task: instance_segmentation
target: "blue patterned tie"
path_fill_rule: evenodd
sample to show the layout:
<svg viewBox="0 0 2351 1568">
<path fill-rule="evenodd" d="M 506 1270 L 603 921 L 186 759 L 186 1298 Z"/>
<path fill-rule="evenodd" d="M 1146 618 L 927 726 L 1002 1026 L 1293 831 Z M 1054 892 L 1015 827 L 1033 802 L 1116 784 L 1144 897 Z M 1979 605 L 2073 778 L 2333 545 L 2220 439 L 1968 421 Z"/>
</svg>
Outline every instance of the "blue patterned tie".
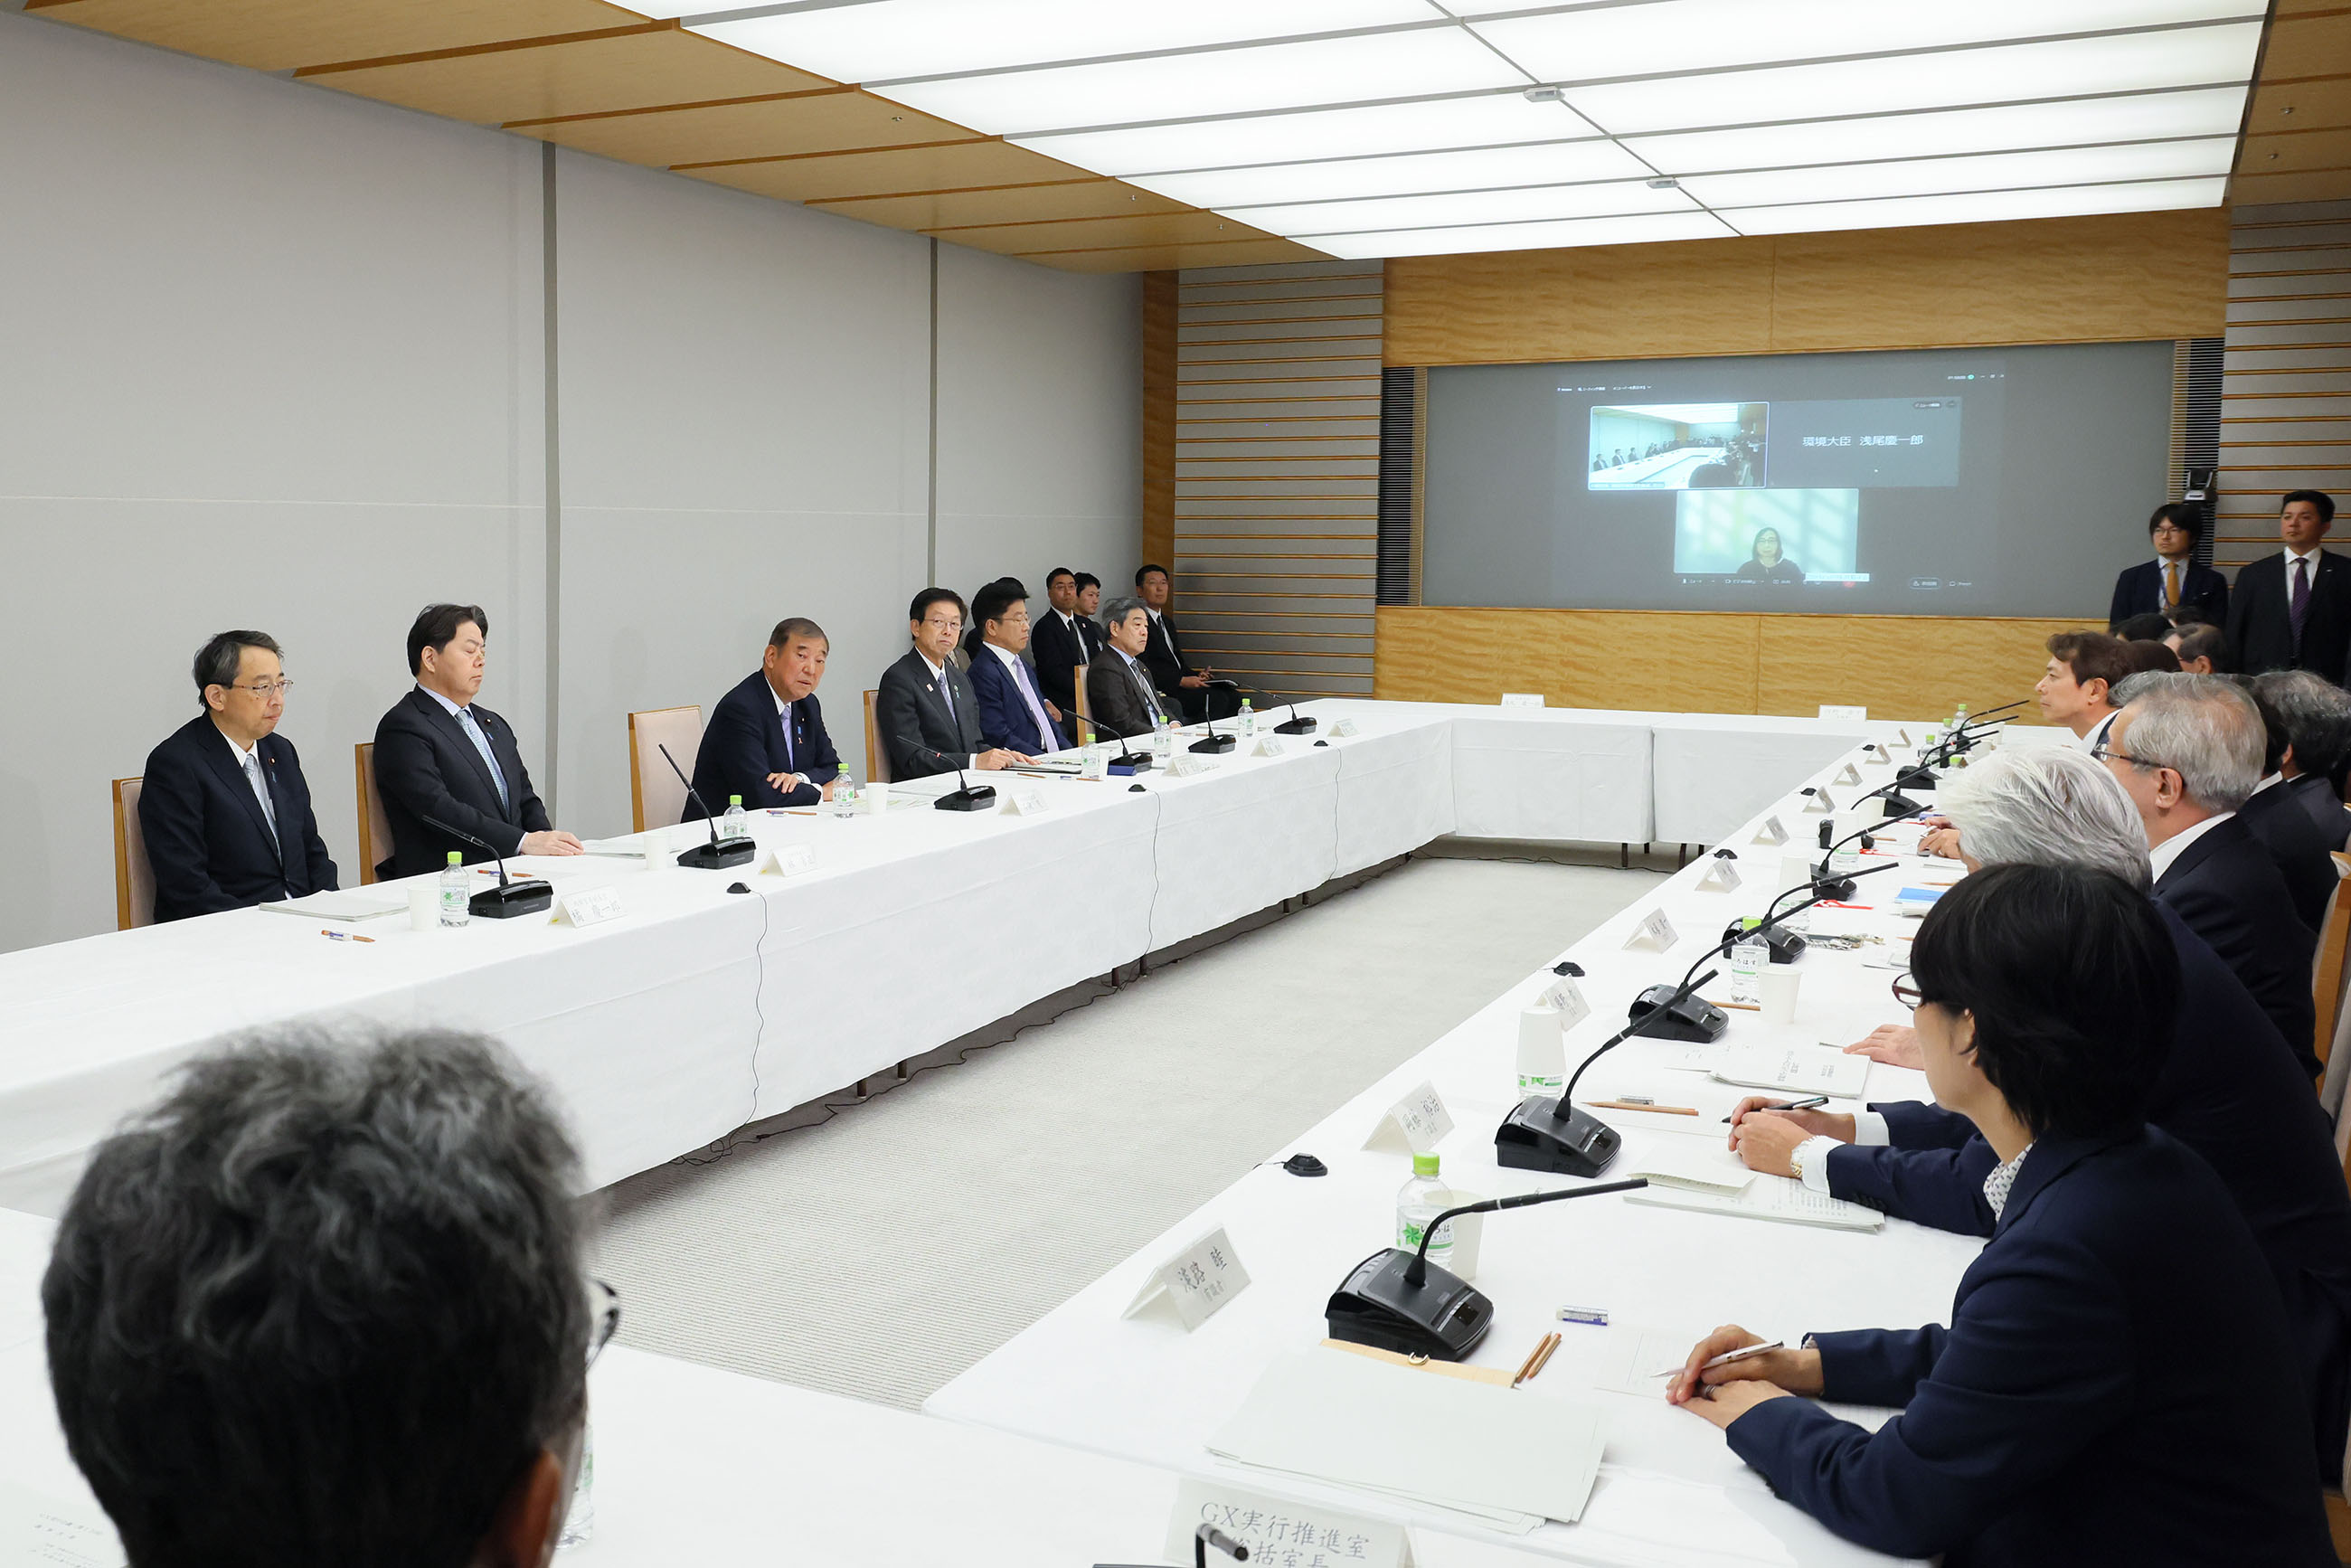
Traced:
<svg viewBox="0 0 2351 1568">
<path fill-rule="evenodd" d="M 456 709 L 461 725 L 486 764 L 496 789 L 502 810 L 510 809 L 508 788 L 487 738 L 467 707 Z"/>
</svg>

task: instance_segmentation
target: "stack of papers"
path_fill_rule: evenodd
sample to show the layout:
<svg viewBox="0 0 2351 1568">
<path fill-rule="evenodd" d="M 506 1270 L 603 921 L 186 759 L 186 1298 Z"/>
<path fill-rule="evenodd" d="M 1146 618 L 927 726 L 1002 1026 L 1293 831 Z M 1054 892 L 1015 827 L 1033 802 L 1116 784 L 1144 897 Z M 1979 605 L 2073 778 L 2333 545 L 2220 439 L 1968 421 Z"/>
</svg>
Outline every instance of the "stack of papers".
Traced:
<svg viewBox="0 0 2351 1568">
<path fill-rule="evenodd" d="M 1732 1047 L 1713 1069 L 1713 1078 L 1726 1083 L 1806 1095 L 1823 1094 L 1844 1098 L 1857 1097 L 1863 1092 L 1871 1061 L 1868 1057 L 1848 1054 L 1834 1046 L 1801 1045 Z"/>
<path fill-rule="evenodd" d="M 1489 1528 L 1525 1535 L 1549 1518 L 1571 1523 L 1580 1516 L 1592 1490 L 1604 1448 L 1597 1411 L 1492 1385 L 1420 1375 L 1412 1369 L 1317 1348 L 1286 1357 L 1268 1369 L 1238 1413 L 1207 1441 L 1209 1451 L 1242 1466 L 1359 1488 L 1419 1506 L 1456 1512 Z"/>
<path fill-rule="evenodd" d="M 1646 1177 L 1654 1185 L 1734 1198 L 1751 1186 L 1756 1176 L 1719 1139 L 1709 1137 L 1703 1141 L 1694 1138 L 1656 1141 L 1657 1146 L 1628 1165 L 1624 1176 Z"/>
<path fill-rule="evenodd" d="M 259 907 L 265 911 L 346 923 L 355 923 L 405 913 L 407 905 L 404 894 L 396 901 L 387 901 L 382 895 L 356 892 L 321 892 L 297 899 L 262 904 Z"/>
<path fill-rule="evenodd" d="M 1731 1196 L 1655 1185 L 1625 1194 L 1626 1202 L 1840 1229 L 1876 1232 L 1882 1228 L 1886 1217 L 1879 1211 L 1811 1190 L 1796 1178 L 1758 1175 L 1741 1193 Z"/>
</svg>

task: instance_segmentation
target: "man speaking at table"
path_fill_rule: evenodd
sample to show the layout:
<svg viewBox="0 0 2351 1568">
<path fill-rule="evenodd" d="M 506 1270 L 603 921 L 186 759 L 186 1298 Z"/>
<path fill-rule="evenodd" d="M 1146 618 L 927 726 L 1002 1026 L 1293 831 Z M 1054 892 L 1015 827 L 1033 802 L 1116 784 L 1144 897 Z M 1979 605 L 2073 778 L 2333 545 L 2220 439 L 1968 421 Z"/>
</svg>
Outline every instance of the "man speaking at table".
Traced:
<svg viewBox="0 0 2351 1568">
<path fill-rule="evenodd" d="M 978 700 L 964 674 L 955 668 L 951 656 L 963 629 L 964 602 L 953 591 L 935 586 L 924 589 L 911 602 L 909 615 L 913 648 L 882 674 L 876 698 L 876 716 L 893 779 L 905 780 L 970 768 L 987 771 L 1033 760 L 1029 755 L 984 745 Z"/>
<path fill-rule="evenodd" d="M 421 611 L 407 636 L 408 661 L 417 685 L 381 718 L 376 734 L 374 762 L 377 784 L 396 848 L 390 874 L 402 877 L 439 872 L 454 851 L 468 863 L 490 859 L 490 852 L 427 826 L 422 819 L 431 816 L 491 845 L 500 856 L 581 854 L 580 841 L 569 832 L 553 830 L 546 808 L 533 789 L 511 727 L 501 716 L 475 703 L 486 673 L 486 616 L 480 607 L 442 603 Z"/>
<path fill-rule="evenodd" d="M 814 621 L 794 617 L 777 623 L 763 654 L 762 667 L 730 690 L 715 706 L 693 768 L 693 790 L 712 810 L 723 810 L 729 796 L 739 796 L 747 809 L 808 805 L 831 799 L 840 772 L 839 757 L 824 726 L 816 693 L 829 653 L 829 638 Z M 703 817 L 704 808 L 690 798 L 684 809 L 687 821 Z"/>
<path fill-rule="evenodd" d="M 338 889 L 337 872 L 318 831 L 306 782 L 293 745 L 276 733 L 288 689 L 277 643 L 259 631 L 230 631 L 211 637 L 195 657 L 193 674 L 204 712 L 155 747 L 147 761 L 137 810 L 155 884 L 154 915 L 158 923 Z"/>
</svg>

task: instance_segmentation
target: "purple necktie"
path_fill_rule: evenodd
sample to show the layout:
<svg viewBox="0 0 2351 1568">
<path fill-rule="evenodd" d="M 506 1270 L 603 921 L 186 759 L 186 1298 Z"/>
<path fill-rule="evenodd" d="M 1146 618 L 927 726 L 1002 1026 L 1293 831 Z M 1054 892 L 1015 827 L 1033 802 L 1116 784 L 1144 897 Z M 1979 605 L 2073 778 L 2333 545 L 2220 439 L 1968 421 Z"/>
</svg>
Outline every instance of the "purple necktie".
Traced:
<svg viewBox="0 0 2351 1568">
<path fill-rule="evenodd" d="M 1051 750 L 1057 744 L 1057 735 L 1040 702 L 1021 661 L 1015 657 L 1010 663 L 1010 668 L 1036 727 L 1040 746 Z"/>
<path fill-rule="evenodd" d="M 796 757 L 792 736 L 793 716 L 791 704 L 786 704 L 779 716 L 787 752 L 787 770 L 796 769 Z"/>
<path fill-rule="evenodd" d="M 2290 617 L 2293 634 L 2297 647 L 2302 638 L 2310 594 L 2306 558 L 2297 557 L 2294 561 L 2294 576 L 2290 602 Z"/>
</svg>

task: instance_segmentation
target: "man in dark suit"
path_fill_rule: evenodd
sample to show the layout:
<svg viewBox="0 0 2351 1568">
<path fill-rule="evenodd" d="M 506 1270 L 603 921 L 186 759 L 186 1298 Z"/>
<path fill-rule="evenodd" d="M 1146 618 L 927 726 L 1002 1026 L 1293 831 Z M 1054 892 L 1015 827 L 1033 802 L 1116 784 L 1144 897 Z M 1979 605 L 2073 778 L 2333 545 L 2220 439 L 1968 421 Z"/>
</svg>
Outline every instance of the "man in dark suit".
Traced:
<svg viewBox="0 0 2351 1568">
<path fill-rule="evenodd" d="M 2297 1343 L 2321 1452 L 2341 1458 L 2351 1414 L 2351 1199 L 2332 1146 L 2332 1129 L 2292 1051 L 2225 963 L 2169 909 L 2158 906 L 2177 954 L 2181 999 L 2170 1021 L 2172 1050 L 2149 1093 L 2146 1118 L 2205 1159 L 2228 1188 L 2276 1279 Z M 1857 1115 L 1774 1110 L 1779 1102 L 1757 1096 L 1735 1110 L 1733 1145 L 1750 1169 L 1801 1178 L 1809 1188 L 1945 1230 L 1989 1237 L 1996 1227 L 1982 1185 L 2000 1161 L 1972 1124 L 1954 1112 L 1913 1101 L 1875 1103 Z M 2136 810 L 2098 764 L 2070 747 L 2005 750 L 1952 779 L 1936 803 L 1961 829 L 1970 864 L 2068 864 L 2112 871 L 2143 891 L 2151 880 L 2143 827 Z M 1916 1030 L 1883 1028 L 1853 1051 L 1912 1069 L 1922 1065 Z"/>
<path fill-rule="evenodd" d="M 2330 496 L 2315 490 L 2296 490 L 2283 497 L 2279 530 L 2286 549 L 2239 568 L 2231 600 L 2226 629 L 2238 669 L 2250 674 L 2291 668 L 2309 669 L 2334 684 L 2343 685 L 2351 641 L 2351 561 L 2328 554 L 2322 547 L 2335 508 Z"/>
<path fill-rule="evenodd" d="M 877 686 L 876 718 L 893 779 L 904 780 L 971 768 L 988 771 L 1032 760 L 1032 757 L 983 745 L 978 699 L 965 674 L 955 667 L 951 657 L 962 631 L 965 608 L 962 599 L 951 590 L 932 586 L 916 594 L 910 606 L 910 631 L 914 646 L 883 673 Z"/>
<path fill-rule="evenodd" d="M 1165 713 L 1143 658 L 1149 637 L 1148 610 L 1138 598 L 1123 597 L 1112 601 L 1103 615 L 1107 643 L 1104 653 L 1089 667 L 1087 689 L 1092 716 L 1103 734 L 1124 737 L 1151 735 Z"/>
<path fill-rule="evenodd" d="M 2225 621 L 2230 590 L 2226 580 L 2217 570 L 2194 564 L 2190 556 L 2204 529 L 2200 510 L 2189 503 L 2171 503 L 2158 507 L 2148 521 L 2148 532 L 2157 558 L 2125 569 L 2118 576 L 2110 605 L 2109 630 L 2119 634 L 2120 623 L 2136 615 L 2170 612 L 2183 605 L 2193 606 L 2216 623 Z"/>
<path fill-rule="evenodd" d="M 2327 904 L 2335 892 L 2337 880 L 2328 844 L 2290 787 L 2283 770 L 2294 752 L 2283 715 L 2260 689 L 2258 682 L 2289 676 L 2309 677 L 2307 672 L 2283 672 L 2254 679 L 2251 694 L 2265 725 L 2263 775 L 2239 810 L 2239 819 L 2268 852 L 2289 890 L 2297 916 L 2314 931 L 2323 929 Z"/>
<path fill-rule="evenodd" d="M 1161 696 L 1173 710 L 1179 710 L 1186 721 L 1196 723 L 1211 713 L 1222 718 L 1238 710 L 1238 701 L 1228 692 L 1212 692 L 1208 687 L 1213 674 L 1207 666 L 1193 668 L 1186 661 L 1169 606 L 1172 579 L 1165 567 L 1146 563 L 1134 576 L 1137 591 L 1148 612 L 1150 640 L 1143 659 Z"/>
<path fill-rule="evenodd" d="M 729 797 L 739 796 L 747 810 L 799 806 L 831 800 L 841 771 L 839 757 L 824 726 L 816 693 L 830 652 L 827 633 L 810 619 L 789 617 L 773 628 L 759 669 L 719 699 L 707 724 L 693 769 L 693 790 L 711 810 L 723 811 Z M 702 818 L 705 810 L 690 797 L 684 810 L 687 821 Z"/>
<path fill-rule="evenodd" d="M 441 871 L 454 851 L 467 863 L 490 860 L 491 852 L 426 825 L 427 815 L 488 843 L 500 855 L 571 855 L 584 852 L 577 837 L 554 829 L 524 765 L 513 729 L 502 717 L 475 703 L 486 671 L 486 617 L 479 606 L 433 604 L 421 611 L 407 636 L 408 662 L 417 685 L 380 720 L 373 754 L 376 782 L 397 849 L 389 875 L 405 877 Z"/>
<path fill-rule="evenodd" d="M 2351 694 L 2307 671 L 2273 672 L 2252 679 L 2255 695 L 2273 707 L 2284 725 L 2288 744 L 2278 767 L 2287 788 L 2319 831 L 2320 840 L 2331 850 L 2341 850 L 2351 834 L 2351 812 L 2346 812 L 2331 779 L 2351 751 Z"/>
<path fill-rule="evenodd" d="M 1693 1347 L 1667 1397 L 1725 1430 L 1729 1447 L 1783 1498 L 1847 1540 L 1898 1556 L 1938 1555 L 1951 1568 L 2072 1568 L 2093 1563 L 2248 1563 L 2309 1568 L 2334 1563 L 2293 1337 L 2269 1270 L 2225 1187 L 2201 1159 L 2146 1121 L 2147 1093 L 2163 1074 L 2179 988 L 2173 949 L 2156 909 L 2118 876 L 2076 867 L 2005 864 L 1970 876 L 1939 900 L 1918 929 L 1905 999 L 1914 1006 L 1925 1071 L 1938 1104 L 1967 1117 L 1997 1156 L 1982 1189 L 1995 1228 L 1960 1281 L 1944 1327 L 1832 1331 L 1718 1367 L 1711 1359 L 1761 1341 L 1741 1327 L 1719 1329 Z M 1793 1395 L 1902 1409 L 1874 1433 Z"/>
<path fill-rule="evenodd" d="M 1091 664 L 1103 644 L 1100 627 L 1078 608 L 1079 591 L 1076 575 L 1067 567 L 1056 567 L 1046 580 L 1050 612 L 1033 621 L 1031 648 L 1039 682 L 1045 696 L 1063 712 L 1075 710 L 1077 669 Z"/>
<path fill-rule="evenodd" d="M 1000 581 L 982 590 L 973 601 L 972 613 L 983 635 L 967 674 L 979 709 L 982 744 L 1030 757 L 1065 749 L 1071 744 L 1061 707 L 1043 698 L 1032 672 L 1022 655 L 1030 642 L 1031 627 L 1025 599 L 1014 592 L 1018 585 Z"/>
<path fill-rule="evenodd" d="M 338 889 L 338 873 L 318 831 L 308 792 L 293 744 L 275 733 L 291 682 L 284 678 L 279 646 L 263 632 L 232 630 L 212 637 L 195 657 L 193 673 L 204 711 L 152 750 L 146 763 L 138 810 L 155 885 L 154 916 L 158 923 Z"/>
<path fill-rule="evenodd" d="M 2171 909 L 2226 962 L 2275 1025 L 2308 1076 L 2317 1075 L 2311 969 L 2316 934 L 2297 917 L 2288 887 L 2268 852 L 2235 814 L 2257 783 L 2265 738 L 2261 716 L 2250 695 L 2224 676 L 2143 676 L 2109 731 L 2101 757 L 2137 807 L 2151 850 L 2155 899 Z"/>
<path fill-rule="evenodd" d="M 2205 674 L 2225 673 L 2227 666 L 2225 632 L 2220 625 L 2205 622 L 2181 622 L 2163 639 L 2165 645 L 2172 649 L 2182 672 Z"/>
</svg>

